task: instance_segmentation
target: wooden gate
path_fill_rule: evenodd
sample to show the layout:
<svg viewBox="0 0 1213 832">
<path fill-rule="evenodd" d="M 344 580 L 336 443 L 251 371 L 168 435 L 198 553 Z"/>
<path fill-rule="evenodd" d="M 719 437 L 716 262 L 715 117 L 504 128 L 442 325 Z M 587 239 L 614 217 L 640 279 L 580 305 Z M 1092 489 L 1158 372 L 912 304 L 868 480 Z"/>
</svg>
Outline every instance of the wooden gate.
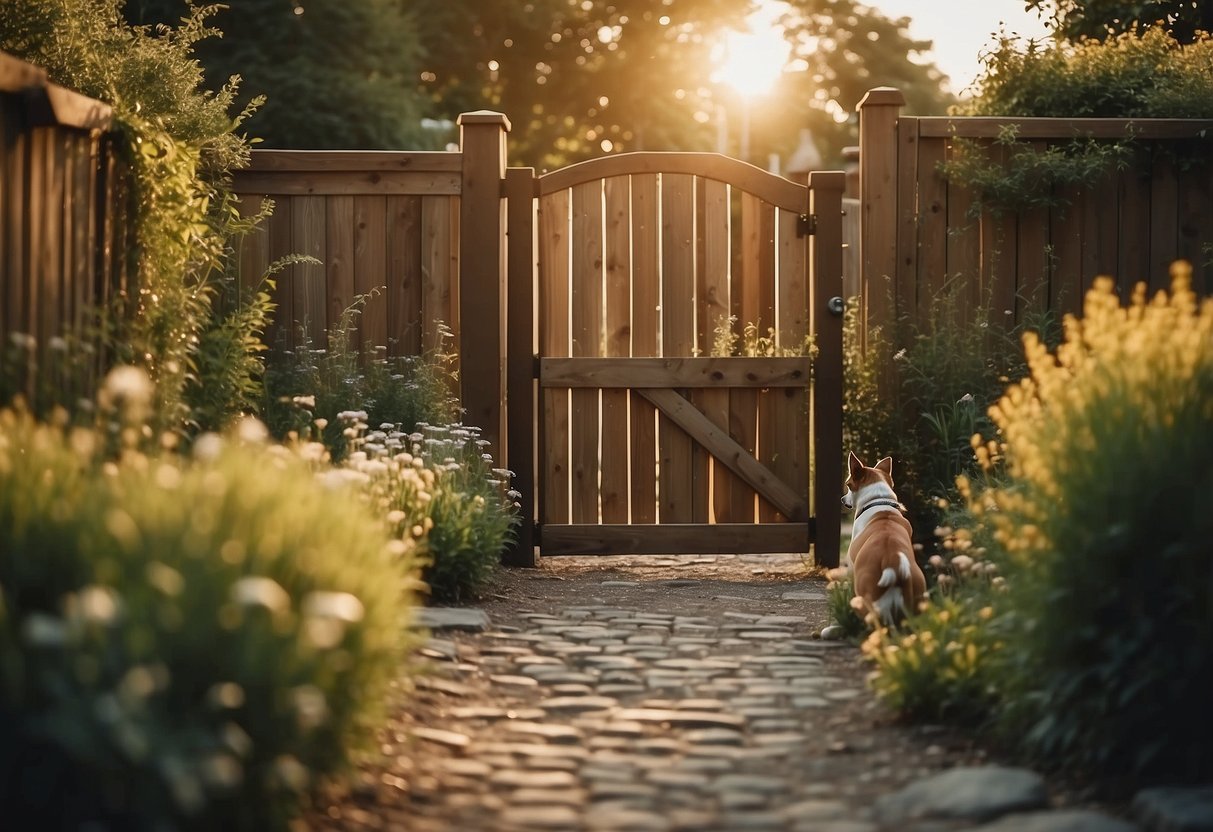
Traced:
<svg viewBox="0 0 1213 832">
<path fill-rule="evenodd" d="M 523 529 L 522 551 L 535 542 L 542 554 L 807 552 L 814 543 L 818 564 L 837 564 L 841 471 L 841 173 L 813 173 L 806 187 L 714 153 L 632 153 L 596 159 L 536 177 L 526 168 L 507 172 L 509 274 L 507 366 L 509 455 L 521 492 L 538 494 Z M 524 458 L 534 460 L 532 471 L 518 471 Z"/>
</svg>

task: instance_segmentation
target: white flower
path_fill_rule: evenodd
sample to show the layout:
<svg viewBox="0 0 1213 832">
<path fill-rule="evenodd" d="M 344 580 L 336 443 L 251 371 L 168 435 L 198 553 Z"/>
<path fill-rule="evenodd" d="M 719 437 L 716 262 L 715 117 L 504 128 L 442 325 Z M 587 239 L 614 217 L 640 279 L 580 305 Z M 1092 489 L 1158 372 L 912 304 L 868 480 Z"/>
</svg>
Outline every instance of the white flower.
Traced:
<svg viewBox="0 0 1213 832">
<path fill-rule="evenodd" d="M 249 444 L 264 444 L 270 436 L 268 430 L 264 423 L 254 417 L 245 416 L 237 423 L 236 434 L 240 441 Z"/>
<path fill-rule="evenodd" d="M 332 618 L 349 623 L 355 623 L 363 619 L 365 610 L 362 602 L 355 596 L 349 593 L 325 591 L 314 591 L 305 596 L 302 603 L 302 609 L 305 616 Z"/>
<path fill-rule="evenodd" d="M 204 433 L 195 440 L 193 447 L 193 454 L 196 460 L 203 462 L 212 462 L 217 459 L 223 449 L 224 441 L 217 433 Z"/>
<path fill-rule="evenodd" d="M 232 600 L 243 606 L 261 606 L 274 614 L 290 607 L 290 596 L 282 586 L 272 579 L 264 576 L 247 576 L 238 580 L 232 585 L 230 593 Z"/>
<path fill-rule="evenodd" d="M 143 369 L 129 365 L 120 365 L 115 367 L 107 374 L 101 390 L 102 398 L 110 401 L 125 400 L 138 403 L 145 403 L 149 402 L 154 391 L 153 385 L 147 374 Z"/>
<path fill-rule="evenodd" d="M 975 400 L 971 393 L 965 393 L 961 398 L 957 400 L 957 404 L 967 403 L 971 403 Z"/>
</svg>

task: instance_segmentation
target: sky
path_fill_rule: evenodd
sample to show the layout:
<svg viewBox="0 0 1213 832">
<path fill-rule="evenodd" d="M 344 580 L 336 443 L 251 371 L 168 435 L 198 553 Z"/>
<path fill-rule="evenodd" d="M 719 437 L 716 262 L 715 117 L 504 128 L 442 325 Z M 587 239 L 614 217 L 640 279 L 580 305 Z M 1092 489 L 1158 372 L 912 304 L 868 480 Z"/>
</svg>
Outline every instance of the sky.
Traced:
<svg viewBox="0 0 1213 832">
<path fill-rule="evenodd" d="M 1007 30 L 1025 37 L 1040 38 L 1046 33 L 1045 24 L 1032 12 L 1024 11 L 1024 0 L 867 0 L 870 4 L 891 18 L 906 16 L 911 17 L 910 31 L 914 37 L 934 41 L 934 51 L 930 56 L 941 70 L 949 76 L 952 90 L 960 94 L 980 72 L 979 54 L 992 43 L 992 36 L 999 28 L 1000 21 L 1006 23 Z"/>
</svg>

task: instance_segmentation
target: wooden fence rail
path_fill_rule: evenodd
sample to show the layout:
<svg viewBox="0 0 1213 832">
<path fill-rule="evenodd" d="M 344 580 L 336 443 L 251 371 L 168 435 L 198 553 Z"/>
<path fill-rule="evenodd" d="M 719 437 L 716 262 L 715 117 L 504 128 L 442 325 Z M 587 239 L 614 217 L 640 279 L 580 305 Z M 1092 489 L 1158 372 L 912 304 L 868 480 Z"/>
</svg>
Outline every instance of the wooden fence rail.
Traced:
<svg viewBox="0 0 1213 832">
<path fill-rule="evenodd" d="M 861 295 L 868 324 L 888 324 L 899 316 L 922 321 L 931 313 L 932 300 L 949 286 L 962 314 L 984 304 L 998 321 L 1020 322 L 1029 310 L 1079 311 L 1084 293 L 1096 276 L 1111 275 L 1123 293 L 1142 280 L 1155 289 L 1168 286 L 1170 262 L 1180 257 L 1193 263 L 1197 292 L 1213 292 L 1213 121 L 1158 119 L 1094 119 L 955 117 L 908 117 L 899 113 L 905 98 L 892 88 L 870 90 L 861 103 Z M 1089 186 L 1054 189 L 1054 205 L 1001 213 L 989 209 L 973 210 L 977 195 L 969 188 L 942 175 L 940 165 L 962 152 L 978 152 L 995 161 L 1004 159 L 1005 147 L 994 141 L 1008 129 L 1037 152 L 1080 138 L 1133 140 L 1133 161 Z"/>
<path fill-rule="evenodd" d="M 14 336 L 30 336 L 35 347 L 27 354 L 32 366 L 40 366 L 52 337 L 81 333 L 92 323 L 89 315 L 117 293 L 129 291 L 132 278 L 133 227 L 129 219 L 129 179 L 115 143 L 106 135 L 112 115 L 110 107 L 49 82 L 44 70 L 0 52 L 0 274 L 0 346 L 8 348 Z"/>
</svg>

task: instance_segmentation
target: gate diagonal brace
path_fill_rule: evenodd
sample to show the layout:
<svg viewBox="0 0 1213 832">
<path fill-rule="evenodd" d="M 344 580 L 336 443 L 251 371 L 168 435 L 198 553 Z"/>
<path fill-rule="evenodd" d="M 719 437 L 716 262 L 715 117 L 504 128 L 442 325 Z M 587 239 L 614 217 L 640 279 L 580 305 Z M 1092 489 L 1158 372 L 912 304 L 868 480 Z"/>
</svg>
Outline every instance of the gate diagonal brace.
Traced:
<svg viewBox="0 0 1213 832">
<path fill-rule="evenodd" d="M 680 394 L 670 389 L 643 388 L 635 390 L 655 406 L 734 473 L 752 487 L 791 521 L 806 521 L 808 517 L 807 501 L 774 475 L 767 468 Z"/>
</svg>

